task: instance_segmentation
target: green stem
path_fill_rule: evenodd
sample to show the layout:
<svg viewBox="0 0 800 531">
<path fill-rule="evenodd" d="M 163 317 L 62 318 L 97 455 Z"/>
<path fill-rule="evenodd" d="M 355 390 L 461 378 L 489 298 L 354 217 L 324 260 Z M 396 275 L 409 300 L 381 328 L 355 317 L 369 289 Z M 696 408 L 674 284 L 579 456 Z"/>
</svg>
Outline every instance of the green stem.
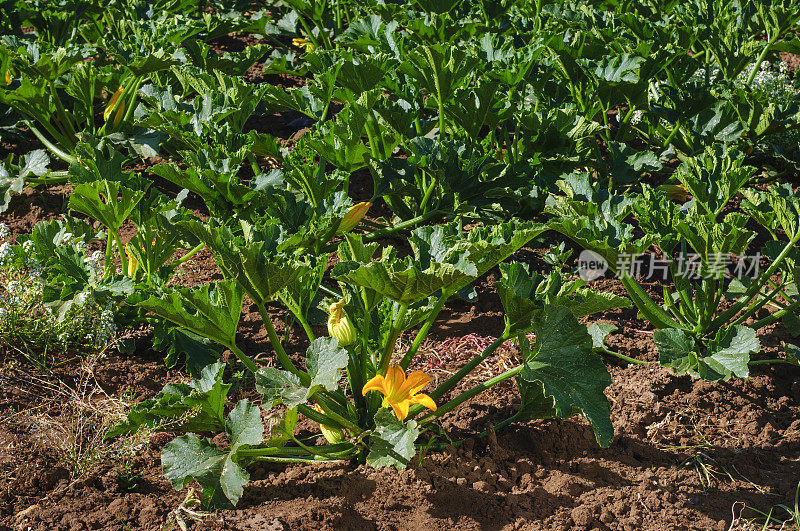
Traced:
<svg viewBox="0 0 800 531">
<path fill-rule="evenodd" d="M 310 454 L 323 457 L 327 459 L 337 459 L 332 455 L 327 453 L 313 447 L 310 447 L 301 442 L 300 440 L 293 436 L 292 439 L 293 441 Z"/>
<path fill-rule="evenodd" d="M 424 48 L 424 51 L 427 57 L 429 65 L 432 67 L 434 74 L 434 82 L 437 95 L 437 99 L 439 115 L 439 134 L 440 138 L 445 134 L 445 120 L 443 100 L 440 79 L 440 72 L 439 65 L 436 65 L 429 48 Z"/>
<path fill-rule="evenodd" d="M 784 309 L 777 312 L 754 323 L 751 327 L 756 330 L 763 327 L 774 323 L 781 319 L 789 313 L 794 311 L 800 307 L 800 299 Z"/>
<path fill-rule="evenodd" d="M 362 237 L 364 241 L 370 241 L 390 235 L 396 232 L 404 230 L 422 223 L 434 217 L 448 214 L 444 211 L 434 210 L 389 227 L 366 234 Z"/>
<path fill-rule="evenodd" d="M 267 446 L 265 447 L 254 447 L 242 448 L 237 453 L 237 457 L 255 458 L 261 456 L 266 456 L 285 455 L 289 453 L 304 455 L 312 455 L 305 448 L 285 447 L 277 447 Z M 325 453 L 331 454 L 342 453 L 355 448 L 351 443 L 341 443 L 334 445 L 324 445 Z M 323 447 L 317 447 L 318 449 Z"/>
<path fill-rule="evenodd" d="M 420 214 L 424 214 L 432 195 L 438 184 L 438 179 L 434 176 L 432 176 L 431 181 L 429 185 L 425 191 L 422 201 L 420 202 L 419 209 Z"/>
<path fill-rule="evenodd" d="M 113 250 L 112 246 L 113 238 L 110 232 L 107 235 L 104 270 L 105 269 L 104 275 L 104 279 L 108 279 L 115 271 L 113 259 Z"/>
<path fill-rule="evenodd" d="M 307 457 L 282 457 L 258 456 L 253 458 L 254 461 L 260 461 L 279 464 L 302 464 L 322 461 L 327 462 L 331 462 L 346 461 L 346 459 L 338 459 L 334 460 L 326 459 L 321 459 L 315 456 Z M 238 454 L 242 454 L 240 450 Z"/>
<path fill-rule="evenodd" d="M 484 382 L 461 394 L 437 408 L 436 412 L 431 412 L 421 419 L 419 423 L 425 423 L 430 422 L 435 418 L 440 417 L 471 398 L 487 390 L 505 380 L 518 374 L 523 369 L 523 365 L 522 365 L 489 379 Z"/>
<path fill-rule="evenodd" d="M 226 345 L 251 373 L 254 375 L 258 372 L 258 366 L 254 363 L 252 359 L 250 358 L 234 344 L 229 344 L 231 345 Z"/>
<path fill-rule="evenodd" d="M 36 177 L 26 178 L 25 181 L 28 186 L 33 187 L 40 185 L 51 185 L 67 183 L 69 179 L 68 171 L 51 171 L 41 177 Z"/>
<path fill-rule="evenodd" d="M 774 300 L 779 295 L 782 290 L 782 287 L 775 287 L 772 292 L 760 299 L 756 299 L 745 312 L 734 320 L 731 324 L 736 325 L 740 324 L 750 317 L 768 303 Z"/>
<path fill-rule="evenodd" d="M 117 246 L 120 257 L 121 266 L 123 274 L 127 275 L 128 268 L 127 264 L 128 262 L 126 253 L 123 245 L 117 231 L 114 231 L 113 233 Z"/>
<path fill-rule="evenodd" d="M 57 90 L 53 81 L 47 81 L 51 90 L 56 107 L 57 114 L 59 118 L 59 125 L 61 125 L 64 134 L 71 139 L 76 138 L 77 134 L 71 121 L 67 115 L 62 103 L 57 93 Z"/>
<path fill-rule="evenodd" d="M 317 393 L 314 397 L 314 399 L 324 411 L 323 415 L 306 405 L 302 404 L 298 406 L 298 412 L 319 423 L 335 427 L 339 427 L 350 430 L 356 436 L 360 435 L 363 431 L 359 426 L 350 420 L 332 410 L 329 402 L 325 399 L 321 393 Z M 334 422 L 329 422 L 331 420 Z"/>
<path fill-rule="evenodd" d="M 335 291 L 330 288 L 326 287 L 324 284 L 320 284 L 319 289 L 331 296 L 338 299 L 342 299 L 344 296 L 340 293 Z"/>
<path fill-rule="evenodd" d="M 306 22 L 303 16 L 298 14 L 298 18 L 307 36 L 311 41 L 316 48 L 321 48 L 320 44 L 314 36 L 310 28 Z"/>
<path fill-rule="evenodd" d="M 286 307 L 290 310 L 290 314 L 301 324 L 310 342 L 312 342 L 316 339 L 315 335 L 311 329 L 309 324 L 302 312 L 302 308 L 294 303 L 291 298 L 283 297 L 279 295 L 279 296 Z"/>
<path fill-rule="evenodd" d="M 398 313 L 395 319 L 387 342 L 381 356 L 378 371 L 381 374 L 385 374 L 389 366 L 396 342 L 403 330 L 403 321 L 408 309 L 408 304 L 400 303 Z"/>
<path fill-rule="evenodd" d="M 310 385 L 311 381 L 311 377 L 306 373 L 297 368 L 288 356 L 283 347 L 272 324 L 269 314 L 263 302 L 259 300 L 256 304 L 273 347 L 280 362 L 285 369 L 300 378 L 301 382 L 306 386 Z"/>
<path fill-rule="evenodd" d="M 140 86 L 143 81 L 143 76 L 137 76 L 133 83 L 130 91 L 122 91 L 125 93 L 120 98 L 125 97 L 128 105 L 122 120 L 120 123 L 130 123 L 136 106 L 136 97 Z"/>
<path fill-rule="evenodd" d="M 783 363 L 787 364 L 796 365 L 787 359 L 775 358 L 776 359 L 754 360 L 748 362 L 748 365 L 759 365 L 764 364 Z"/>
<path fill-rule="evenodd" d="M 622 360 L 632 364 L 645 365 L 649 365 L 649 362 L 642 360 L 638 360 L 616 352 L 610 350 L 604 347 L 601 347 L 596 349 L 603 353 L 616 357 Z"/>
<path fill-rule="evenodd" d="M 684 328 L 678 323 L 665 311 L 652 300 L 633 277 L 627 274 L 623 274 L 619 277 L 621 282 L 628 292 L 633 301 L 648 321 L 658 328 Z"/>
<path fill-rule="evenodd" d="M 49 150 L 60 159 L 70 164 L 77 162 L 77 159 L 73 156 L 68 154 L 54 145 L 36 128 L 30 122 L 26 121 L 25 123 L 33 133 L 42 143 Z"/>
<path fill-rule="evenodd" d="M 478 356 L 473 359 L 455 374 L 436 388 L 430 395 L 435 401 L 440 398 L 454 387 L 492 353 L 510 338 L 508 329 L 490 345 Z"/>
<path fill-rule="evenodd" d="M 709 328 L 716 329 L 720 327 L 747 306 L 750 302 L 760 291 L 763 286 L 776 270 L 785 257 L 793 250 L 800 239 L 800 231 L 795 237 L 790 240 L 782 251 L 776 258 L 764 274 L 760 276 L 759 281 L 752 285 L 742 297 L 733 305 L 727 310 L 723 312 L 709 324 Z"/>
<path fill-rule="evenodd" d="M 405 372 L 410 364 L 418 350 L 422 342 L 427 335 L 429 331 L 442 309 L 444 305 L 451 295 L 449 292 L 443 292 L 437 303 L 418 332 L 413 342 L 399 364 Z"/>
<path fill-rule="evenodd" d="M 186 254 L 175 261 L 174 264 L 178 266 L 184 263 L 190 259 L 199 252 L 205 248 L 205 243 L 200 243 Z"/>
<path fill-rule="evenodd" d="M 761 64 L 770 50 L 775 41 L 779 35 L 779 32 L 776 32 L 775 36 L 771 39 L 767 43 L 759 56 L 756 61 L 754 68 L 748 77 L 745 85 L 749 88 L 758 72 Z"/>
</svg>

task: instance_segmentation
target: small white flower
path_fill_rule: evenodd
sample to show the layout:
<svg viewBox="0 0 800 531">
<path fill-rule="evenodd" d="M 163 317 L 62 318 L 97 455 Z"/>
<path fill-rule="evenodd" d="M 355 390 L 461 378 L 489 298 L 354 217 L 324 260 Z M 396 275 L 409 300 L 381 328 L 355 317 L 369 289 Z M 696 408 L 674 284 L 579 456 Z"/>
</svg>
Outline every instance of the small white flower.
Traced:
<svg viewBox="0 0 800 531">
<path fill-rule="evenodd" d="M 9 238 L 10 234 L 10 230 L 8 226 L 4 223 L 0 223 L 0 240 L 5 240 Z"/>
<path fill-rule="evenodd" d="M 18 295 L 22 293 L 23 287 L 21 283 L 15 280 L 11 280 L 6 284 L 6 288 L 8 292 L 12 295 Z"/>
<path fill-rule="evenodd" d="M 2 265 L 9 259 L 11 252 L 11 248 L 10 243 L 7 242 L 0 244 L 0 265 Z"/>
<path fill-rule="evenodd" d="M 32 240 L 28 240 L 24 242 L 22 246 L 23 250 L 26 254 L 29 254 L 33 252 L 35 245 L 33 241 Z"/>
</svg>

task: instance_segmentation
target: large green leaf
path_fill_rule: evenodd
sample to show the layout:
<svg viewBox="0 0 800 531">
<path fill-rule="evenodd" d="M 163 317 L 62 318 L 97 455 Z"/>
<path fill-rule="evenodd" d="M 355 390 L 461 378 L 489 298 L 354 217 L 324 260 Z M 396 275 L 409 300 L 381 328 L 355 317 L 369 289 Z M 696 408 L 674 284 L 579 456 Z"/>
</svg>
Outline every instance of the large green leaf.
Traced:
<svg viewBox="0 0 800 531">
<path fill-rule="evenodd" d="M 311 388 L 318 386 L 322 387 L 329 391 L 333 391 L 337 389 L 342 376 L 341 370 L 347 366 L 348 354 L 346 350 L 338 346 L 338 339 L 331 337 L 317 338 L 308 348 L 306 356 L 306 366 L 309 374 L 312 378 Z"/>
<path fill-rule="evenodd" d="M 206 223 L 196 220 L 181 222 L 181 226 L 209 247 L 226 279 L 234 281 L 259 305 L 273 300 L 281 290 L 295 281 L 299 274 L 308 269 L 307 265 L 277 253 L 277 242 L 281 229 L 276 225 L 269 225 L 259 231 L 244 223 L 243 236 L 236 238 L 229 228 L 212 222 Z"/>
<path fill-rule="evenodd" d="M 578 279 L 566 279 L 560 272 L 554 271 L 547 277 L 535 272 L 530 275 L 527 264 L 516 262 L 499 264 L 502 276 L 496 287 L 505 311 L 505 319 L 511 334 L 534 330 L 537 319 L 541 319 L 544 309 L 553 306 L 569 308 L 575 317 L 578 318 L 612 309 L 632 307 L 630 299 L 609 293 L 596 291 L 585 287 L 585 281 Z"/>
<path fill-rule="evenodd" d="M 306 367 L 311 380 L 309 385 L 303 385 L 299 377 L 289 372 L 270 367 L 261 368 L 256 375 L 256 384 L 258 391 L 264 395 L 264 399 L 274 405 L 280 402 L 289 408 L 293 408 L 308 401 L 314 394 L 321 390 L 334 391 L 338 389 L 342 375 L 342 371 L 347 365 L 349 357 L 346 350 L 338 346 L 338 341 L 331 337 L 317 338 L 307 349 L 306 358 Z"/>
<path fill-rule="evenodd" d="M 136 293 L 129 298 L 129 303 L 137 305 L 148 311 L 197 334 L 229 347 L 235 345 L 235 336 L 242 308 L 243 292 L 233 281 L 214 283 L 192 288 L 179 288 L 157 296 L 151 295 L 147 298 Z"/>
<path fill-rule="evenodd" d="M 260 444 L 264 435 L 260 407 L 242 399 L 231 412 L 224 426 L 231 446 L 225 450 L 220 450 L 207 439 L 191 434 L 176 438 L 165 446 L 161 455 L 164 475 L 170 482 L 175 490 L 181 490 L 192 480 L 196 480 L 203 489 L 203 507 L 221 509 L 231 507 L 237 503 L 243 492 L 243 487 L 249 480 L 249 473 L 238 463 L 237 452 L 242 447 Z"/>
<path fill-rule="evenodd" d="M 175 368 L 179 358 L 182 354 L 186 359 L 186 370 L 193 376 L 198 376 L 206 366 L 212 364 L 221 357 L 223 348 L 213 342 L 190 331 L 171 325 L 154 327 L 153 342 L 153 349 L 160 352 L 166 351 L 165 364 L 168 368 Z"/>
<path fill-rule="evenodd" d="M 749 371 L 750 354 L 760 351 L 760 343 L 753 329 L 739 324 L 719 330 L 715 337 L 705 344 L 697 341 L 685 331 L 673 328 L 657 330 L 654 334 L 654 339 L 658 347 L 660 364 L 671 368 L 679 375 L 687 374 L 710 381 L 727 380 L 732 376 L 747 378 Z"/>
<path fill-rule="evenodd" d="M 187 384 L 169 384 L 155 397 L 136 404 L 132 407 L 127 416 L 109 430 L 105 436 L 110 437 L 136 432 L 145 428 L 176 433 L 195 431 L 220 431 L 224 426 L 224 407 L 226 398 L 231 385 L 222 381 L 225 364 L 217 362 L 204 367 L 199 378 Z"/>
<path fill-rule="evenodd" d="M 604 447 L 610 445 L 615 434 L 610 416 L 610 405 L 603 392 L 612 382 L 601 357 L 592 351 L 592 339 L 585 326 L 580 324 L 569 309 L 555 306 L 544 313 L 544 317 L 535 323 L 536 341 L 529 357 L 525 360 L 521 378 L 528 382 L 542 382 L 545 396 L 552 396 L 557 417 L 564 418 L 582 412 L 591 423 L 599 444 Z"/>
<path fill-rule="evenodd" d="M 404 469 L 416 453 L 415 441 L 420 432 L 415 421 L 411 420 L 404 424 L 394 414 L 390 408 L 380 408 L 375 415 L 375 428 L 369 440 L 370 451 L 367 457 L 367 462 L 370 466 L 377 467 L 393 466 L 398 469 Z"/>
<path fill-rule="evenodd" d="M 114 232 L 118 232 L 123 223 L 128 217 L 145 194 L 143 190 L 135 190 L 113 181 L 104 180 L 98 181 L 81 183 L 74 188 L 70 196 L 69 205 L 70 209 L 80 212 L 97 220 Z"/>
</svg>

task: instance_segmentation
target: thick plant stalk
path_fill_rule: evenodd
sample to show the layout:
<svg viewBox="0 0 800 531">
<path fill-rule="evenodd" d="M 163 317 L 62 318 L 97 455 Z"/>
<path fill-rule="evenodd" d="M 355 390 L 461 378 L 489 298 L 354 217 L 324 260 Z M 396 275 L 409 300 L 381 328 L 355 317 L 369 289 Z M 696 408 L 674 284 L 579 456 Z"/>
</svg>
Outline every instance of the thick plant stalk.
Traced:
<svg viewBox="0 0 800 531">
<path fill-rule="evenodd" d="M 251 373 L 255 375 L 258 371 L 258 367 L 244 352 L 239 349 L 236 345 L 226 345 Z"/>
<path fill-rule="evenodd" d="M 389 366 L 396 342 L 402 331 L 402 322 L 408 309 L 408 305 L 401 303 L 388 340 L 380 359 L 378 370 L 379 374 L 385 374 Z"/>
<path fill-rule="evenodd" d="M 258 302 L 256 304 L 269 337 L 278 358 L 281 363 L 286 370 L 299 377 L 301 381 L 304 385 L 309 385 L 311 381 L 310 376 L 297 368 L 288 356 L 283 347 L 271 322 L 270 316 L 263 302 Z"/>
<path fill-rule="evenodd" d="M 429 413 L 419 422 L 426 423 L 445 414 L 464 402 L 477 395 L 487 390 L 505 380 L 518 374 L 523 368 L 523 364 L 501 374 L 489 379 L 454 398 L 441 406 L 434 412 Z"/>
<path fill-rule="evenodd" d="M 421 328 L 417 334 L 412 344 L 400 362 L 401 367 L 405 372 L 416 354 L 422 342 L 427 335 L 429 331 L 442 309 L 444 305 L 451 295 L 449 292 L 443 292 L 437 303 Z"/>
<path fill-rule="evenodd" d="M 507 329 L 501 336 L 490 345 L 478 356 L 471 361 L 455 374 L 434 390 L 430 395 L 434 400 L 440 398 L 454 387 L 466 376 L 474 370 L 477 366 L 506 341 L 510 338 Z"/>
</svg>

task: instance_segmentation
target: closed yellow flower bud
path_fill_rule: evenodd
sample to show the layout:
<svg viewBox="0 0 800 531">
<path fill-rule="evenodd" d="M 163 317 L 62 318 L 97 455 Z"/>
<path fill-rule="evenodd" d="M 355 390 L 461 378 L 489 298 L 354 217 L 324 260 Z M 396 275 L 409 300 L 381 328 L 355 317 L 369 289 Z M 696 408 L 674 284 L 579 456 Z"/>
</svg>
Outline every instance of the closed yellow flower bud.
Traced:
<svg viewBox="0 0 800 531">
<path fill-rule="evenodd" d="M 320 430 L 322 434 L 325 438 L 329 444 L 337 444 L 343 442 L 345 438 L 344 433 L 341 429 L 337 428 L 333 428 L 323 424 L 320 424 Z M 323 411 L 319 405 L 315 403 L 314 408 L 318 413 L 323 413 Z"/>
<path fill-rule="evenodd" d="M 304 38 L 292 38 L 292 44 L 297 47 L 304 48 L 308 52 L 313 52 L 316 48 L 312 41 Z"/>
<path fill-rule="evenodd" d="M 107 122 L 117 101 L 121 95 L 124 90 L 124 86 L 120 86 L 117 90 L 112 96 L 103 114 L 105 122 L 106 120 Z M 121 119 L 120 110 L 124 109 L 124 101 L 120 106 L 115 117 L 115 122 L 114 126 L 118 124 L 119 119 Z"/>
<path fill-rule="evenodd" d="M 124 115 L 125 105 L 123 101 L 118 108 L 113 121 L 113 125 L 114 127 L 118 126 Z"/>
<path fill-rule="evenodd" d="M 329 309 L 330 315 L 328 321 L 328 327 L 329 335 L 337 339 L 340 346 L 345 347 L 350 345 L 356 341 L 356 331 L 343 309 L 344 305 L 344 301 L 340 301 L 330 305 Z"/>
<path fill-rule="evenodd" d="M 128 261 L 127 270 L 127 276 L 134 279 L 138 270 L 138 262 L 136 258 L 132 255 L 128 247 L 128 243 L 125 246 L 125 252 L 127 256 Z"/>
<path fill-rule="evenodd" d="M 346 215 L 342 219 L 337 230 L 337 234 L 342 234 L 351 231 L 362 219 L 373 204 L 370 202 L 360 202 L 349 209 Z"/>
<path fill-rule="evenodd" d="M 5 72 L 5 77 L 4 75 L 6 85 L 10 85 L 12 83 L 12 79 L 10 69 L 7 69 Z"/>
</svg>

